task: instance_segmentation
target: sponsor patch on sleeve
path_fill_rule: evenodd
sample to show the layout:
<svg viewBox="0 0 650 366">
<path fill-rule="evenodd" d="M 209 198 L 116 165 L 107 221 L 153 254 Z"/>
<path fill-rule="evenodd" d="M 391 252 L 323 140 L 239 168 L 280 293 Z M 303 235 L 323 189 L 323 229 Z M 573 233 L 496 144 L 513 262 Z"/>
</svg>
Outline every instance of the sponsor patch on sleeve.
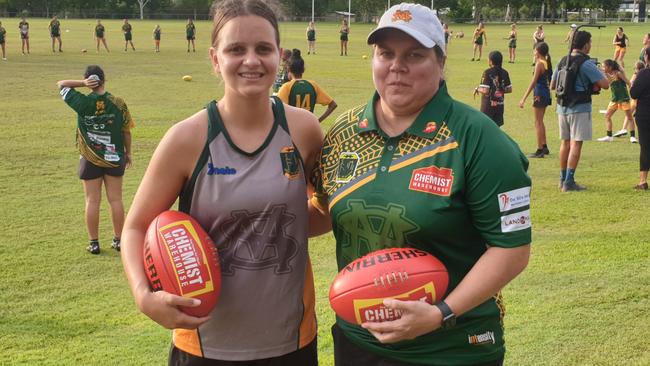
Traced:
<svg viewBox="0 0 650 366">
<path fill-rule="evenodd" d="M 530 196 L 531 186 L 520 188 L 497 194 L 497 198 L 499 203 L 500 212 L 503 212 L 519 208 L 530 205 Z"/>
<path fill-rule="evenodd" d="M 525 211 L 514 213 L 509 215 L 501 216 L 501 229 L 503 233 L 518 231 L 530 228 L 531 226 L 530 210 L 525 210 Z"/>
</svg>

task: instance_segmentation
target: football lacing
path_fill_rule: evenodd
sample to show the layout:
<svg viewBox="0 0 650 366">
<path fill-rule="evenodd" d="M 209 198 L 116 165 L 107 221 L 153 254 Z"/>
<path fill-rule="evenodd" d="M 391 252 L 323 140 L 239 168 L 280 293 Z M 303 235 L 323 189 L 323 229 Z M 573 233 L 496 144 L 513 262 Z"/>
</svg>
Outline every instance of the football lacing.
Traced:
<svg viewBox="0 0 650 366">
<path fill-rule="evenodd" d="M 375 287 L 389 287 L 398 283 L 399 282 L 405 282 L 408 278 L 408 273 L 405 271 L 398 271 L 396 272 L 394 271 L 389 273 L 379 275 L 379 277 L 374 277 L 374 283 Z"/>
</svg>

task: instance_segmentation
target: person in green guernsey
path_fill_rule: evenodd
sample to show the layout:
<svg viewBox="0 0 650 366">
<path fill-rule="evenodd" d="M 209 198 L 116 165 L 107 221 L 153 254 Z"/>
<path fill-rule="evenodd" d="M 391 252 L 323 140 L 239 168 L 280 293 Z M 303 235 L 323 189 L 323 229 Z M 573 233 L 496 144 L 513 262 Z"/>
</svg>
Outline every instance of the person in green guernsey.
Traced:
<svg viewBox="0 0 650 366">
<path fill-rule="evenodd" d="M 154 30 L 153 31 L 153 36 L 155 48 L 155 52 L 160 52 L 161 31 L 161 27 L 157 24 Z"/>
<path fill-rule="evenodd" d="M 2 22 L 0 22 L 0 48 L 2 52 L 2 60 L 5 61 L 7 60 L 6 55 L 6 48 L 5 50 L 6 42 L 5 38 L 6 36 L 6 29 L 2 26 Z"/>
<path fill-rule="evenodd" d="M 122 30 L 124 34 L 125 43 L 124 50 L 126 52 L 128 48 L 128 44 L 130 43 L 132 50 L 135 51 L 135 48 L 132 39 L 132 27 L 130 23 L 129 24 L 128 19 L 124 19 L 124 22 L 122 26 Z"/>
<path fill-rule="evenodd" d="M 340 55 L 343 56 L 343 55 L 347 56 L 347 52 L 350 30 L 350 28 L 347 20 L 343 19 L 339 30 L 340 38 Z"/>
<path fill-rule="evenodd" d="M 313 21 L 310 21 L 307 28 L 306 33 L 307 38 L 308 42 L 308 55 L 311 54 L 315 54 L 316 52 L 315 48 L 316 36 L 316 32 L 315 28 L 314 23 Z"/>
<path fill-rule="evenodd" d="M 319 122 L 324 121 L 337 107 L 336 103 L 315 81 L 302 79 L 302 76 L 305 70 L 304 60 L 301 56 L 300 50 L 294 49 L 290 58 L 288 68 L 291 81 L 282 85 L 278 92 L 278 96 L 284 103 L 313 112 L 316 104 L 327 106 L 326 110 L 319 118 Z"/>
<path fill-rule="evenodd" d="M 83 80 L 62 80 L 57 83 L 63 100 L 77 113 L 77 130 L 76 134 L 77 144 L 80 153 L 79 176 L 83 184 L 85 195 L 85 219 L 90 243 L 86 249 L 92 254 L 99 254 L 99 216 L 102 186 L 105 185 L 107 199 L 110 207 L 113 230 L 112 248 L 120 252 L 121 235 L 124 222 L 124 209 L 122 201 L 122 182 L 125 169 L 132 165 L 131 130 L 135 125 L 127 106 L 123 99 L 115 96 L 105 90 L 105 73 L 99 65 L 91 65 L 86 68 Z M 74 89 L 86 86 L 93 91 L 87 96 Z"/>
<path fill-rule="evenodd" d="M 102 24 L 100 20 L 98 18 L 96 26 L 94 30 L 94 37 L 96 40 L 96 52 L 99 53 L 100 47 L 100 42 L 103 44 L 107 52 L 110 52 L 108 48 L 107 43 L 105 37 L 105 28 Z"/>
<path fill-rule="evenodd" d="M 55 42 L 58 41 L 58 51 L 62 53 L 62 44 L 60 28 L 60 22 L 58 19 L 56 15 L 54 15 L 51 20 L 48 27 L 50 32 L 50 36 L 52 41 L 52 52 L 55 52 Z"/>
<path fill-rule="evenodd" d="M 605 115 L 606 123 L 606 136 L 596 139 L 601 142 L 612 142 L 614 137 L 621 137 L 630 133 L 630 143 L 637 143 L 635 132 L 635 122 L 632 114 L 633 110 L 628 89 L 631 83 L 626 76 L 623 68 L 616 60 L 608 59 L 603 62 L 603 66 L 602 70 L 609 82 L 611 94 L 612 96 Z M 622 110 L 625 115 L 624 123 L 622 129 L 614 133 L 612 131 L 613 124 L 612 117 L 617 110 Z"/>
<path fill-rule="evenodd" d="M 368 103 L 344 113 L 327 133 L 314 180 L 315 192 L 310 201 L 313 212 L 329 215 L 336 242 L 336 257 L 339 270 L 366 253 L 389 247 L 411 247 L 431 253 L 443 262 L 449 273 L 449 287 L 439 303 L 385 299 L 383 305 L 403 315 L 396 321 L 349 324 L 338 317 L 333 329 L 335 366 L 368 365 L 398 366 L 415 365 L 502 365 L 505 352 L 503 322 L 504 309 L 501 289 L 527 267 L 531 243 L 530 179 L 527 173 L 528 162 L 516 143 L 480 111 L 454 100 L 449 94 L 444 75 L 445 55 L 443 30 L 435 13 L 422 5 L 402 3 L 389 8 L 367 40 L 373 48 L 372 74 L 376 91 Z M 313 215 L 311 225 L 317 227 L 319 216 Z"/>
<path fill-rule="evenodd" d="M 196 29 L 192 19 L 188 17 L 188 21 L 186 25 L 186 30 L 187 50 L 188 54 L 190 51 L 190 44 L 191 42 L 193 52 L 196 52 L 195 45 L 195 37 Z"/>
<path fill-rule="evenodd" d="M 312 169 L 322 146 L 323 134 L 316 117 L 307 111 L 287 105 L 269 94 L 280 60 L 280 35 L 274 0 L 218 0 L 213 3 L 213 24 L 209 56 L 212 71 L 219 77 L 213 94 L 223 96 L 170 128 L 156 148 L 134 198 L 125 225 L 122 259 L 132 292 L 139 310 L 165 328 L 174 329 L 167 365 L 180 366 L 318 366 L 314 285 L 308 250 L 309 221 L 308 202 Z M 147 228 L 157 215 L 169 209 L 178 200 L 179 210 L 192 216 L 213 239 L 220 258 L 221 287 L 219 301 L 207 317 L 194 317 L 182 312 L 180 306 L 198 306 L 199 300 L 151 289 L 145 271 L 143 248 Z"/>
</svg>

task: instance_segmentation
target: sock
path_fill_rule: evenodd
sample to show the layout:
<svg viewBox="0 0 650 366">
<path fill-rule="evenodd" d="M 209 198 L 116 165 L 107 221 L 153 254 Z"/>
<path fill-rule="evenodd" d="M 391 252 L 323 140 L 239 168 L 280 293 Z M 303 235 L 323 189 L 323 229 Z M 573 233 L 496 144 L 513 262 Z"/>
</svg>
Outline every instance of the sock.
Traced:
<svg viewBox="0 0 650 366">
<path fill-rule="evenodd" d="M 547 144 L 543 144 L 543 148 L 548 149 L 548 148 Z"/>
<path fill-rule="evenodd" d="M 560 177 L 560 181 L 564 182 L 566 180 L 567 174 L 567 169 L 561 169 Z"/>
<path fill-rule="evenodd" d="M 610 137 L 612 137 L 612 131 L 610 130 L 607 131 L 607 136 Z"/>
<path fill-rule="evenodd" d="M 567 171 L 566 182 L 574 182 L 575 169 L 570 169 L 570 167 Z"/>
<path fill-rule="evenodd" d="M 120 242 L 121 240 L 121 238 L 119 237 L 114 236 L 113 238 L 113 242 Z"/>
<path fill-rule="evenodd" d="M 631 130 L 630 132 L 630 136 L 633 137 L 635 137 L 635 130 Z"/>
</svg>

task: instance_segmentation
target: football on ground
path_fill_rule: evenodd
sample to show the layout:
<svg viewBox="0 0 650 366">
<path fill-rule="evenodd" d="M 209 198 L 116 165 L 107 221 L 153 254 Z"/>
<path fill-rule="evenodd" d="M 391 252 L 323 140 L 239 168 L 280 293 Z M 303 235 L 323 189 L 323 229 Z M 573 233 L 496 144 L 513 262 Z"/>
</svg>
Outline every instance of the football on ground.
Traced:
<svg viewBox="0 0 650 366">
<path fill-rule="evenodd" d="M 352 262 L 340 271 L 331 285 L 329 294 L 330 304 L 337 315 L 345 321 L 355 324 L 361 324 L 365 322 L 379 322 L 396 320 L 402 316 L 400 312 L 384 306 L 383 300 L 389 298 L 407 301 L 424 301 L 430 304 L 434 304 L 441 300 L 447 289 L 449 280 L 447 271 L 443 263 L 432 255 L 422 250 L 411 248 L 389 248 L 370 253 Z"/>
<path fill-rule="evenodd" d="M 210 237 L 194 218 L 184 213 L 176 211 L 166 211 L 154 218 L 147 231 L 143 251 L 143 255 L 145 271 L 154 292 L 162 290 L 180 296 L 199 299 L 202 303 L 196 307 L 181 307 L 181 310 L 187 314 L 198 317 L 208 316 L 218 301 L 220 291 L 221 277 L 220 263 L 215 245 Z"/>
</svg>

